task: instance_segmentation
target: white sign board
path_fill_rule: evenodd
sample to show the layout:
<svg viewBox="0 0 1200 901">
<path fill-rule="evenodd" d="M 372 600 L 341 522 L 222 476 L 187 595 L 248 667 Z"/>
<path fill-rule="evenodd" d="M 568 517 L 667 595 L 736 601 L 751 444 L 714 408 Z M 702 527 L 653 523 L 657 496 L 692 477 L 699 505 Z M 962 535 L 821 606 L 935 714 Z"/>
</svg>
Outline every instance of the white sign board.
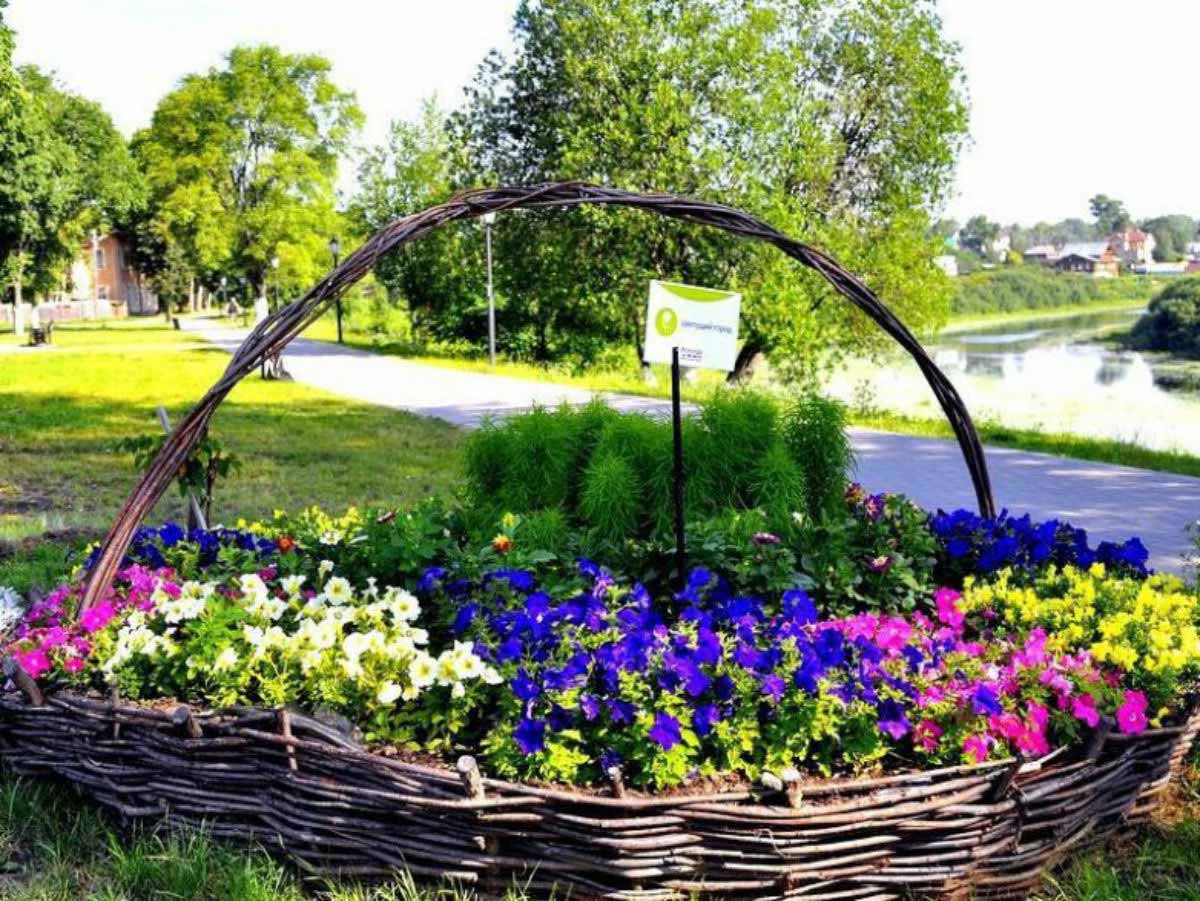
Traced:
<svg viewBox="0 0 1200 901">
<path fill-rule="evenodd" d="M 650 286 L 643 360 L 649 363 L 672 363 L 672 349 L 678 346 L 680 366 L 731 371 L 735 368 L 740 311 L 740 293 L 652 280 Z"/>
</svg>

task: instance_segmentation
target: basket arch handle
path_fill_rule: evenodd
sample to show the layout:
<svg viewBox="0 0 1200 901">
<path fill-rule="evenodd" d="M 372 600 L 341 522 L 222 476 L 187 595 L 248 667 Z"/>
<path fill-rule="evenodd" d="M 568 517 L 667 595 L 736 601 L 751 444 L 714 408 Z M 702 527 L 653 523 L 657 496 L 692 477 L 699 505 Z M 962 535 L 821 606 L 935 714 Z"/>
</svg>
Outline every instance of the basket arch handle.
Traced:
<svg viewBox="0 0 1200 901">
<path fill-rule="evenodd" d="M 79 610 L 87 609 L 108 591 L 139 524 L 169 486 L 178 470 L 204 434 L 218 406 L 243 377 L 256 369 L 263 358 L 276 354 L 317 319 L 335 299 L 374 268 L 380 257 L 446 224 L 476 218 L 490 212 L 529 208 L 575 207 L 589 204 L 632 208 L 699 225 L 713 227 L 744 238 L 764 241 L 823 276 L 838 293 L 863 312 L 910 354 L 935 395 L 956 436 L 983 516 L 993 516 L 996 510 L 984 452 L 976 428 L 958 392 L 904 324 L 869 288 L 825 253 L 789 237 L 747 213 L 723 205 L 661 193 L 639 193 L 578 182 L 557 182 L 534 186 L 482 189 L 463 192 L 446 202 L 392 222 L 382 228 L 304 295 L 257 324 L 234 354 L 223 375 L 181 421 L 160 450 L 121 509 L 88 576 Z"/>
</svg>

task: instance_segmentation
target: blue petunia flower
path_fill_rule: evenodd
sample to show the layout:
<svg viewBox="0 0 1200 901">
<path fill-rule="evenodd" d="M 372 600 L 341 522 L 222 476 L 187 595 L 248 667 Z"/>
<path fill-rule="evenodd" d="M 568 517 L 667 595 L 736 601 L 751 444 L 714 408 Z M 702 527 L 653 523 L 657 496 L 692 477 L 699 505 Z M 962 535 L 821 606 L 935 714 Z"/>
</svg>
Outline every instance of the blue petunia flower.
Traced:
<svg viewBox="0 0 1200 901">
<path fill-rule="evenodd" d="M 541 752 L 545 747 L 545 740 L 546 722 L 525 718 L 520 721 L 512 736 L 522 753 L 528 756 Z"/>
<path fill-rule="evenodd" d="M 682 741 L 680 724 L 676 718 L 664 712 L 658 712 L 655 717 L 654 723 L 649 732 L 649 738 L 665 750 L 670 750 Z"/>
<path fill-rule="evenodd" d="M 996 688 L 981 682 L 976 688 L 972 696 L 972 708 L 976 714 L 990 716 L 1000 714 L 1003 710 Z"/>
</svg>

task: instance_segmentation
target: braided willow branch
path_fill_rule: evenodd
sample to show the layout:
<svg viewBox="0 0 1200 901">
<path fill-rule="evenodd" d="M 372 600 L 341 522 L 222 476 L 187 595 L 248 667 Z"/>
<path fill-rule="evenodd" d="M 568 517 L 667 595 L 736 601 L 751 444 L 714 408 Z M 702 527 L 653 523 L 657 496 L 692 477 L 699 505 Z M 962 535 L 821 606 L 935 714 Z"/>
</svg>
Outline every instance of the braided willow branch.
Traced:
<svg viewBox="0 0 1200 901">
<path fill-rule="evenodd" d="M 582 183 L 552 183 L 537 186 L 484 189 L 463 193 L 442 204 L 387 224 L 305 295 L 260 322 L 234 354 L 225 372 L 171 434 L 123 507 L 89 576 L 80 609 L 86 609 L 108 590 L 139 523 L 168 488 L 177 471 L 203 435 L 218 406 L 241 379 L 258 367 L 261 360 L 277 353 L 318 318 L 333 301 L 374 268 L 381 257 L 448 223 L 475 218 L 489 212 L 528 208 L 572 207 L 591 204 L 632 208 L 770 243 L 795 260 L 821 274 L 837 292 L 866 314 L 912 356 L 935 395 L 955 433 L 973 483 L 981 513 L 993 516 L 995 507 L 983 449 L 968 411 L 956 390 L 901 321 L 863 283 L 822 252 L 782 234 L 749 214 L 718 204 L 663 194 L 642 194 Z"/>
</svg>

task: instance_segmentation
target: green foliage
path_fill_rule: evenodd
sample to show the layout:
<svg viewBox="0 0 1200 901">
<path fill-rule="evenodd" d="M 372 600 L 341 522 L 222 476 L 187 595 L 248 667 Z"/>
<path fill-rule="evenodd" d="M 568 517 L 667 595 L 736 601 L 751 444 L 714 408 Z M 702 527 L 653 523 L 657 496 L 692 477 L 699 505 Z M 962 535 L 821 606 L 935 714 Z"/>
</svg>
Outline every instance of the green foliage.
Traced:
<svg viewBox="0 0 1200 901">
<path fill-rule="evenodd" d="M 70 261 L 76 257 L 88 231 L 122 218 L 144 203 L 146 189 L 125 142 L 106 113 L 96 104 L 61 88 L 51 78 L 30 65 L 15 71 L 12 65 L 13 33 L 0 23 L 0 181 L 0 270 L 19 295 L 26 287 L 39 294 L 59 288 Z"/>
<path fill-rule="evenodd" d="M 1153 256 L 1156 261 L 1164 262 L 1177 261 L 1183 259 L 1188 249 L 1188 245 L 1197 239 L 1197 220 L 1186 213 L 1154 217 L 1141 223 L 1141 228 L 1155 237 Z"/>
<path fill-rule="evenodd" d="M 913 611 L 925 603 L 937 585 L 934 574 L 938 544 L 928 528 L 928 513 L 900 495 L 868 496 L 860 489 L 850 494 L 839 515 L 828 515 L 823 522 L 809 526 L 796 542 L 803 585 L 828 615 L 847 615 L 864 609 L 898 611 Z"/>
<path fill-rule="evenodd" d="M 1193 276 L 1173 281 L 1153 298 L 1145 315 L 1136 323 L 1131 335 L 1131 344 L 1136 348 L 1171 352 L 1192 359 L 1200 359 L 1200 277 Z"/>
<path fill-rule="evenodd" d="M 1071 273 L 1057 273 L 1034 265 L 975 273 L 956 279 L 952 311 L 960 315 L 1058 308 L 1084 305 L 1101 301 L 1139 300 L 1146 297 L 1153 289 L 1153 283 L 1145 277 L 1125 277 L 1114 279 L 1098 279 Z"/>
<path fill-rule="evenodd" d="M 487 537 L 501 514 L 558 511 L 565 523 L 586 532 L 605 549 L 621 548 L 628 540 L 668 538 L 673 528 L 673 437 L 670 423 L 639 415 L 621 415 L 597 402 L 578 409 L 538 410 L 486 426 L 468 439 L 465 450 L 466 514 L 477 537 Z M 839 510 L 851 454 L 844 428 L 844 410 L 839 404 L 810 393 L 782 408 L 767 395 L 741 390 L 715 392 L 697 416 L 684 419 L 685 509 L 690 522 L 731 511 L 761 508 L 765 517 L 761 528 L 783 534 L 794 526 L 797 512 L 815 520 Z"/>
<path fill-rule="evenodd" d="M 218 480 L 227 478 L 241 467 L 241 460 L 226 449 L 221 442 L 206 433 L 189 454 L 177 473 L 176 483 L 181 497 L 186 497 L 190 494 L 197 498 L 207 523 L 212 521 L 212 509 L 215 487 Z M 149 468 L 162 448 L 168 436 L 159 432 L 126 438 L 118 441 L 115 449 L 132 454 L 135 468 L 143 471 Z"/>
<path fill-rule="evenodd" d="M 840 509 L 847 473 L 853 464 L 853 450 L 846 431 L 846 410 L 840 403 L 813 392 L 808 392 L 796 398 L 784 411 L 781 424 L 784 441 L 792 458 L 804 472 L 807 503 L 805 509 L 811 520 L 818 521 Z"/>
<path fill-rule="evenodd" d="M 1098 194 L 1089 199 L 1089 209 L 1095 221 L 1097 230 L 1100 234 L 1107 235 L 1124 229 L 1133 223 L 1131 218 L 1122 201 L 1104 194 Z"/>
<path fill-rule="evenodd" d="M 944 318 L 950 282 L 929 263 L 939 244 L 928 236 L 929 214 L 946 195 L 967 124 L 956 46 L 943 37 L 940 19 L 927 0 L 856 0 L 831 9 L 779 0 L 749 5 L 733 0 L 524 0 L 515 11 L 513 51 L 484 60 L 460 110 L 445 121 L 430 103 L 415 123 L 395 125 L 387 145 L 368 156 L 354 210 L 366 228 L 415 211 L 461 187 L 579 178 L 636 190 L 697 195 L 742 207 L 837 254 L 878 290 L 911 325 L 930 326 Z M 776 374 L 805 379 L 833 353 L 874 349 L 884 340 L 863 317 L 842 303 L 817 304 L 830 293 L 822 279 L 770 249 L 655 216 L 613 209 L 501 213 L 494 228 L 499 345 L 509 357 L 586 365 L 600 360 L 615 341 L 641 352 L 646 278 L 657 276 L 705 284 L 733 285 L 743 290 L 745 344 L 737 376 L 760 351 L 771 351 Z M 448 227 L 378 266 L 379 278 L 408 305 L 418 337 L 483 342 L 483 240 L 475 224 Z"/>
<path fill-rule="evenodd" d="M 214 283 L 220 272 L 241 275 L 255 292 L 265 292 L 268 275 L 274 287 L 287 293 L 308 287 L 329 268 L 328 241 L 345 227 L 335 209 L 335 187 L 339 157 L 346 151 L 363 118 L 352 94 L 339 89 L 330 77 L 330 62 L 313 54 L 287 54 L 272 46 L 238 46 L 228 54 L 225 67 L 185 77 L 179 87 L 160 100 L 150 126 L 134 136 L 133 148 L 151 186 L 151 208 L 131 229 L 138 236 L 139 260 L 152 273 L 166 266 L 166 250 L 174 244 L 182 248 L 189 269 Z M 276 256 L 280 261 L 277 271 L 270 264 Z"/>
</svg>

